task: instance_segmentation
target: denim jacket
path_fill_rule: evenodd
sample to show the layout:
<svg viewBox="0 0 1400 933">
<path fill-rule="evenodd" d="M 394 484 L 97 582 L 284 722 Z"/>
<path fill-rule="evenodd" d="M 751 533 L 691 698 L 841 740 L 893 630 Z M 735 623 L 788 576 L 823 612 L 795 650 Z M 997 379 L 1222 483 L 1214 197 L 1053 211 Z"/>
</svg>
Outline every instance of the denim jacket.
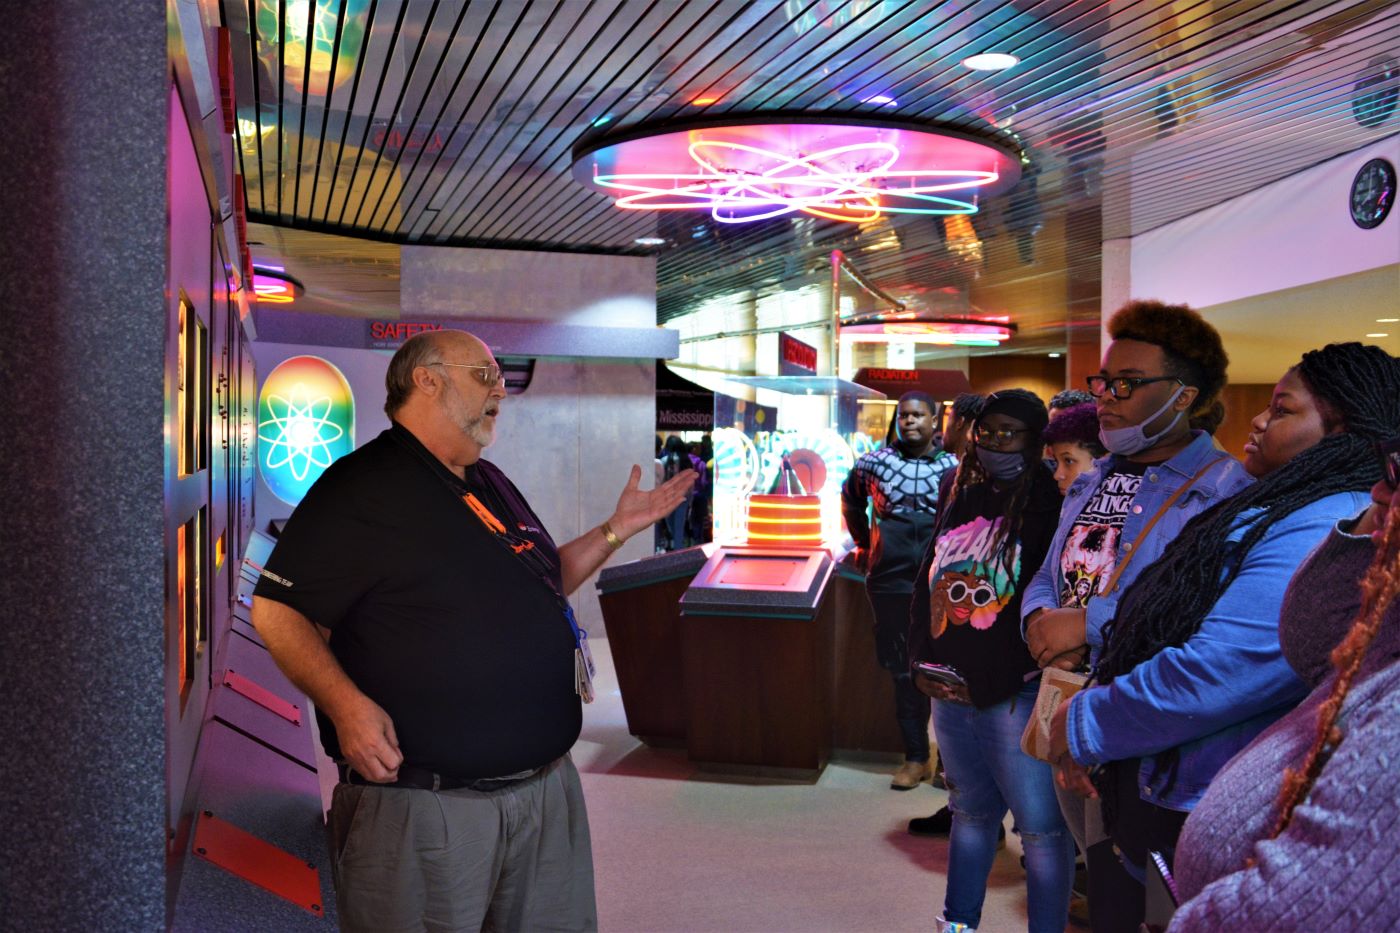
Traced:
<svg viewBox="0 0 1400 933">
<path fill-rule="evenodd" d="M 1353 515 L 1369 501 L 1365 492 L 1344 492 L 1328 496 L 1280 518 L 1247 553 L 1233 557 L 1239 573 L 1209 611 L 1199 630 L 1181 646 L 1166 648 L 1106 686 L 1090 687 L 1071 698 L 1067 722 L 1071 756 L 1084 766 L 1140 757 L 1139 790 L 1144 800 L 1172 809 L 1190 811 L 1221 767 L 1265 728 L 1302 699 L 1309 690 L 1283 658 L 1278 635 L 1278 618 L 1287 583 L 1303 560 L 1325 538 L 1339 519 Z M 1243 514 L 1228 540 L 1236 543 L 1260 511 Z M 1174 767 L 1164 767 L 1163 753 L 1176 751 Z"/>
<path fill-rule="evenodd" d="M 1166 546 L 1196 514 L 1254 482 L 1239 462 L 1215 446 L 1212 436 L 1198 430 L 1190 444 L 1164 463 L 1149 468 L 1143 477 L 1119 538 L 1118 562 L 1122 562 L 1134 547 L 1139 550 L 1124 570 L 1114 590 L 1091 598 L 1086 609 L 1086 635 L 1094 662 L 1102 648 L 1102 628 L 1115 614 L 1119 597 L 1140 571 L 1159 557 Z M 1114 454 L 1096 461 L 1095 470 L 1087 471 L 1075 479 L 1065 496 L 1056 533 L 1045 561 L 1023 595 L 1022 624 L 1024 634 L 1025 618 L 1038 609 L 1058 609 L 1065 584 L 1060 558 L 1075 520 L 1115 463 Z M 1206 464 L 1220 461 L 1204 473 L 1155 524 L 1147 541 L 1140 540 L 1143 527 L 1170 497 Z"/>
</svg>

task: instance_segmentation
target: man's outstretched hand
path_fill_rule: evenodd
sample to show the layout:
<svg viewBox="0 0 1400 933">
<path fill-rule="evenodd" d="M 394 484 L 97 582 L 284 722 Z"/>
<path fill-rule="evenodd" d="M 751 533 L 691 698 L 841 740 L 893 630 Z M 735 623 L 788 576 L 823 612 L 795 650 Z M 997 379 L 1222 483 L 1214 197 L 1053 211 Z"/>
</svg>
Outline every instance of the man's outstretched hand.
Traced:
<svg viewBox="0 0 1400 933">
<path fill-rule="evenodd" d="M 633 464 L 629 478 L 619 498 L 616 509 L 609 521 L 610 526 L 616 534 L 625 539 L 649 527 L 670 513 L 686 499 L 699 475 L 692 469 L 683 470 L 654 489 L 645 491 L 639 488 L 643 469 Z"/>
</svg>

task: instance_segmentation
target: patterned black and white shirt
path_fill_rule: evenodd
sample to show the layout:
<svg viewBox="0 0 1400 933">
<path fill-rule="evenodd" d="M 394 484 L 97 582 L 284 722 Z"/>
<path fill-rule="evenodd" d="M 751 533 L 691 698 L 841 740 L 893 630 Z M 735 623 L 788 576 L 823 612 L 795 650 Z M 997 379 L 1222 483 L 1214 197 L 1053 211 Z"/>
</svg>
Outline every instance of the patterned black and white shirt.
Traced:
<svg viewBox="0 0 1400 933">
<path fill-rule="evenodd" d="M 936 447 L 921 457 L 907 457 L 896 444 L 863 455 L 856 463 L 842 489 L 843 510 L 850 533 L 856 545 L 868 551 L 867 587 L 876 592 L 912 592 L 915 573 L 931 535 L 938 508 L 940 483 L 957 467 L 958 459 Z M 876 522 L 872 529 L 866 511 L 872 503 Z"/>
</svg>

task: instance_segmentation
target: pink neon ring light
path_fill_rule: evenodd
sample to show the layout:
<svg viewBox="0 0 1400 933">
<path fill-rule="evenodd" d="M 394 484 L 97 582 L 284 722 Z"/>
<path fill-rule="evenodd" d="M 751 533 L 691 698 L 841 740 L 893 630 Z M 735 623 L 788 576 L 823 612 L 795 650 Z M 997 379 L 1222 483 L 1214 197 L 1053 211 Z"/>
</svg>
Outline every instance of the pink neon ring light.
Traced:
<svg viewBox="0 0 1400 933">
<path fill-rule="evenodd" d="M 885 214 L 975 214 L 979 198 L 1010 189 L 1020 177 L 1020 155 L 1010 146 L 960 132 L 895 122 L 822 116 L 822 122 L 767 116 L 629 130 L 600 136 L 575 148 L 573 170 L 576 179 L 614 195 L 617 207 L 632 210 L 708 210 L 717 222 L 740 223 L 799 212 L 830 219 L 863 223 Z"/>
</svg>

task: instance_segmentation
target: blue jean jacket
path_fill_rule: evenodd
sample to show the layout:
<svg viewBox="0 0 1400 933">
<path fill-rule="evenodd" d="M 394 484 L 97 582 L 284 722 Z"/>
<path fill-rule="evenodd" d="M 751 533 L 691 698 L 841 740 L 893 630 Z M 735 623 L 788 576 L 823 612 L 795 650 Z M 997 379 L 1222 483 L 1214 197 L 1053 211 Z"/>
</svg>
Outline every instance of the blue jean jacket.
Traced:
<svg viewBox="0 0 1400 933">
<path fill-rule="evenodd" d="M 1278 639 L 1278 617 L 1288 581 L 1307 555 L 1325 538 L 1338 520 L 1355 514 L 1370 501 L 1364 492 L 1344 492 L 1328 496 L 1280 518 L 1248 552 L 1230 559 L 1240 567 L 1237 576 L 1217 600 L 1198 631 L 1181 646 L 1167 648 L 1108 685 L 1088 688 L 1072 698 L 1067 718 L 1069 750 L 1076 761 L 1087 766 L 1141 756 L 1138 786 L 1143 799 L 1167 808 L 1190 811 L 1221 767 L 1265 728 L 1304 698 L 1309 690 L 1283 658 Z M 1235 542 L 1261 512 L 1244 513 L 1229 539 Z M 1165 767 L 1160 755 L 1175 750 L 1175 766 Z"/>
<path fill-rule="evenodd" d="M 1091 649 L 1091 661 L 1096 661 L 1103 644 L 1102 628 L 1115 614 L 1119 597 L 1146 566 L 1158 558 L 1165 547 L 1196 514 L 1254 482 L 1239 462 L 1216 447 L 1210 434 L 1198 430 L 1188 446 L 1160 465 L 1147 469 L 1120 534 L 1117 559 L 1121 564 L 1129 550 L 1139 550 L 1124 570 L 1113 592 L 1092 597 L 1086 610 L 1086 636 Z M 1038 609 L 1058 609 L 1065 584 L 1060 559 L 1074 522 L 1115 463 L 1114 455 L 1097 460 L 1094 469 L 1076 477 L 1065 497 L 1057 530 L 1045 561 L 1024 593 L 1022 607 L 1023 633 L 1025 618 Z M 1218 464 L 1207 471 L 1172 506 L 1153 527 L 1147 539 L 1141 540 L 1143 527 L 1181 486 L 1209 462 Z"/>
</svg>

